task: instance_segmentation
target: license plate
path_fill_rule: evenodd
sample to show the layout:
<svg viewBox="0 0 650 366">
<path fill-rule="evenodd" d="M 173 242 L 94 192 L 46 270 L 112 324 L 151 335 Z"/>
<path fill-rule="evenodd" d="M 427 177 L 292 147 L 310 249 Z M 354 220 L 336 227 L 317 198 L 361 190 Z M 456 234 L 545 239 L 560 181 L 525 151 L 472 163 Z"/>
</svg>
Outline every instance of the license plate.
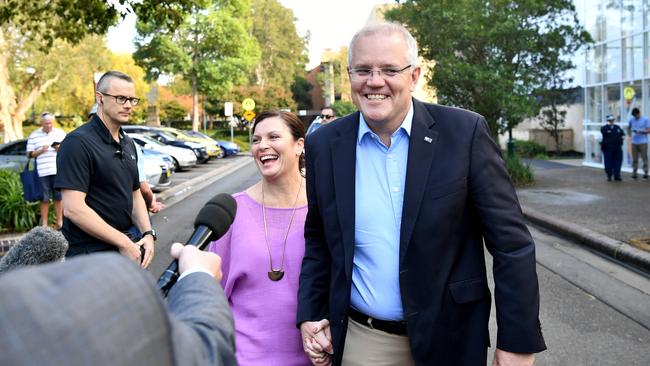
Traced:
<svg viewBox="0 0 650 366">
<path fill-rule="evenodd" d="M 166 176 L 169 177 L 171 176 L 171 171 L 169 170 L 166 171 Z"/>
</svg>

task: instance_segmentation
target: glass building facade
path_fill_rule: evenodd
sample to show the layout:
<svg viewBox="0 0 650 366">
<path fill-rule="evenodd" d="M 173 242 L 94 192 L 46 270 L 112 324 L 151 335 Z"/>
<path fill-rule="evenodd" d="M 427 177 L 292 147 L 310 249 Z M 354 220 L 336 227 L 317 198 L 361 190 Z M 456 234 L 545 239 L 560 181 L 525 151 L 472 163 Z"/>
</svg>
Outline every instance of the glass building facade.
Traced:
<svg viewBox="0 0 650 366">
<path fill-rule="evenodd" d="M 603 162 L 599 142 L 601 138 L 600 129 L 605 123 L 605 116 L 611 114 L 615 116 L 619 125 L 626 131 L 633 107 L 639 108 L 643 116 L 649 116 L 650 76 L 650 0 L 576 0 L 575 5 L 582 22 L 594 40 L 593 47 L 586 51 L 584 61 L 584 71 L 585 113 L 583 126 L 584 144 L 584 165 L 602 166 Z M 624 155 L 623 170 L 630 170 L 631 160 L 626 139 L 624 147 Z"/>
</svg>

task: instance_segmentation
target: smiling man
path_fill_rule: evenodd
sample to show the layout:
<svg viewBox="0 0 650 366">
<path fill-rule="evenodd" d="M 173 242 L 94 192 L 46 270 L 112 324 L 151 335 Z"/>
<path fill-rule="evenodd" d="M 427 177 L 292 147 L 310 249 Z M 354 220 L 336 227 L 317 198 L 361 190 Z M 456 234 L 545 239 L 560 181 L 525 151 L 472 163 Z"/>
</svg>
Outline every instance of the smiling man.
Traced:
<svg viewBox="0 0 650 366">
<path fill-rule="evenodd" d="M 352 39 L 349 49 L 349 71 L 353 100 L 359 111 L 331 123 L 329 127 L 306 140 L 308 212 L 305 227 L 306 249 L 301 271 L 297 323 L 301 329 L 305 351 L 315 365 L 486 365 L 489 342 L 488 325 L 491 303 L 485 268 L 484 245 L 493 257 L 498 331 L 494 365 L 533 365 L 535 353 L 545 349 L 539 321 L 539 292 L 536 272 L 534 243 L 526 227 L 514 190 L 498 148 L 491 139 L 485 119 L 480 115 L 461 109 L 423 103 L 411 97 L 420 76 L 416 41 L 403 26 L 391 23 L 375 23 L 362 28 Z"/>
<path fill-rule="evenodd" d="M 129 76 L 117 71 L 109 71 L 98 80 L 96 91 L 97 113 L 85 124 L 70 133 L 61 145 L 57 159 L 58 172 L 55 185 L 62 192 L 64 213 L 63 233 L 70 244 L 66 257 L 102 251 L 117 251 L 147 268 L 153 257 L 155 234 L 151 227 L 146 206 L 139 188 L 136 151 L 133 141 L 122 131 L 121 126 L 128 123 L 134 107 L 138 104 L 133 81 Z M 129 229 L 133 224 L 144 234 L 139 238 L 129 237 Z"/>
</svg>

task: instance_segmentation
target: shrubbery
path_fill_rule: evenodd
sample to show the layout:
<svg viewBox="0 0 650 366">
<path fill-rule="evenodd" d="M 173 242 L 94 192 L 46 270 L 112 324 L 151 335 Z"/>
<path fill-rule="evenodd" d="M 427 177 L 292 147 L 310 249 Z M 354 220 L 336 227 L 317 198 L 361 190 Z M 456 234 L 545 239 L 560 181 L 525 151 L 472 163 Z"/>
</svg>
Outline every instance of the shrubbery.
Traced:
<svg viewBox="0 0 650 366">
<path fill-rule="evenodd" d="M 20 179 L 19 174 L 13 171 L 0 169 L 0 230 L 5 231 L 9 230 L 22 232 L 31 229 L 36 224 L 36 211 L 39 203 L 32 203 L 24 201 L 22 186 Z"/>
<path fill-rule="evenodd" d="M 529 165 L 522 163 L 518 156 L 512 157 L 505 156 L 504 159 L 506 164 L 507 170 L 514 184 L 519 187 L 524 186 L 530 185 L 534 183 L 534 175 Z"/>
<path fill-rule="evenodd" d="M 538 156 L 542 156 L 546 155 L 546 149 L 544 146 L 533 141 L 515 140 L 515 149 L 518 156 L 526 158 L 535 158 Z"/>
</svg>

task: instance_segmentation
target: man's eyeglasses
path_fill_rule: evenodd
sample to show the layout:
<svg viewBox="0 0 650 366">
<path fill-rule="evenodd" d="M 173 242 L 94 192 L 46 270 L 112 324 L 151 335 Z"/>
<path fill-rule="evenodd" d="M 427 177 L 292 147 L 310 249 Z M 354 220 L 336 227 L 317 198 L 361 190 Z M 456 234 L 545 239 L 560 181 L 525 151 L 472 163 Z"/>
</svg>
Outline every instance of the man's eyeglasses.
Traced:
<svg viewBox="0 0 650 366">
<path fill-rule="evenodd" d="M 335 118 L 335 115 L 321 114 L 319 115 L 320 119 L 326 119 Z"/>
<path fill-rule="evenodd" d="M 129 102 L 131 106 L 135 106 L 139 103 L 140 99 L 139 98 L 122 96 L 123 95 L 113 95 L 101 92 L 99 92 L 103 95 L 116 98 L 115 99 L 117 104 L 124 105 L 127 101 Z"/>
<path fill-rule="evenodd" d="M 400 69 L 391 67 L 387 67 L 378 69 L 362 68 L 353 68 L 348 70 L 350 75 L 351 79 L 358 80 L 364 80 L 372 77 L 373 73 L 377 73 L 378 77 L 390 78 L 394 77 L 406 70 L 412 67 L 410 64 Z"/>
</svg>

